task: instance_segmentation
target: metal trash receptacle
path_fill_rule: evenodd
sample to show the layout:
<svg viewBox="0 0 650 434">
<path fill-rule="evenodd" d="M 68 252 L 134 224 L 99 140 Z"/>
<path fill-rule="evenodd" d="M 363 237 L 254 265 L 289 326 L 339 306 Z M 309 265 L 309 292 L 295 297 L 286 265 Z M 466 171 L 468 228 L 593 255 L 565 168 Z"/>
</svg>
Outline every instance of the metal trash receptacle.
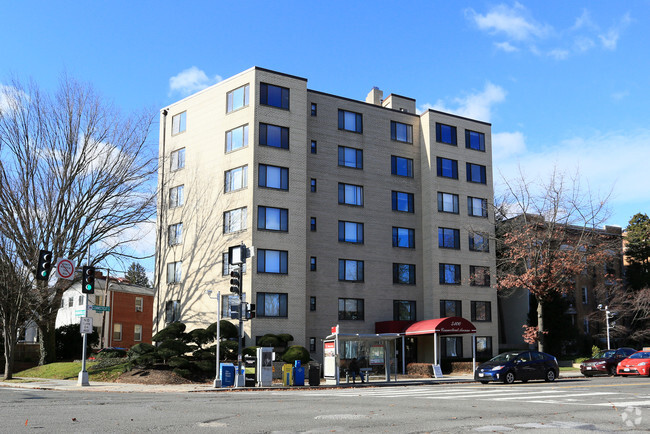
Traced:
<svg viewBox="0 0 650 434">
<path fill-rule="evenodd" d="M 320 382 L 320 365 L 319 365 L 315 363 L 310 363 L 309 365 L 308 382 L 309 386 L 319 386 Z"/>
<path fill-rule="evenodd" d="M 234 385 L 235 369 L 234 365 L 231 363 L 220 363 L 220 378 L 222 383 L 222 387 L 229 387 Z"/>
<path fill-rule="evenodd" d="M 286 364 L 282 366 L 282 380 L 283 386 L 291 386 L 293 382 L 293 366 L 289 364 Z"/>
</svg>

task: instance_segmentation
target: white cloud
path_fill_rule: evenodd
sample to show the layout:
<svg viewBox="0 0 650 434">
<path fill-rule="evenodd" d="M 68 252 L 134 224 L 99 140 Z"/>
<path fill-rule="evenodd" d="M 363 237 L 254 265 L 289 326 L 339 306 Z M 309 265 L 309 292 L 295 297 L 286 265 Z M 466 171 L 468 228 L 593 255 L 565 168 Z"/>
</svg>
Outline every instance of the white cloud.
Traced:
<svg viewBox="0 0 650 434">
<path fill-rule="evenodd" d="M 483 91 L 467 95 L 467 96 L 453 99 L 453 102 L 456 107 L 449 107 L 442 100 L 438 100 L 433 106 L 427 103 L 420 107 L 432 108 L 436 110 L 454 113 L 458 115 L 484 121 L 490 123 L 492 106 L 505 100 L 506 92 L 502 87 L 487 82 Z"/>
<path fill-rule="evenodd" d="M 621 19 L 618 23 L 611 28 L 604 34 L 598 35 L 604 48 L 610 50 L 615 50 L 617 47 L 618 40 L 622 31 L 630 24 L 632 20 L 629 13 L 626 13 Z"/>
<path fill-rule="evenodd" d="M 524 134 L 520 132 L 504 132 L 500 133 L 496 133 L 492 134 L 492 153 L 494 161 L 503 161 L 526 152 L 526 146 Z"/>
<path fill-rule="evenodd" d="M 560 49 L 555 49 L 548 52 L 547 55 L 557 60 L 563 60 L 569 57 L 569 52 L 568 50 Z"/>
<path fill-rule="evenodd" d="M 4 85 L 0 84 L 0 112 L 7 111 L 11 110 L 12 106 L 16 107 L 16 104 L 23 103 L 27 103 L 30 99 L 28 95 L 23 91 L 12 86 Z"/>
<path fill-rule="evenodd" d="M 505 52 L 515 52 L 520 50 L 509 42 L 505 41 L 506 42 L 494 43 L 494 44 L 497 48 Z"/>
<path fill-rule="evenodd" d="M 574 48 L 576 52 L 585 52 L 595 47 L 596 44 L 591 38 L 583 36 L 579 36 L 574 39 Z"/>
<path fill-rule="evenodd" d="M 169 79 L 169 95 L 176 94 L 181 94 L 183 97 L 199 91 L 212 85 L 222 80 L 222 76 L 216 75 L 212 78 L 208 77 L 204 71 L 194 66 L 192 66 Z"/>
<path fill-rule="evenodd" d="M 552 28 L 547 25 L 538 23 L 526 15 L 529 15 L 525 7 L 519 3 L 515 3 L 512 8 L 504 4 L 495 6 L 484 15 L 477 13 L 471 8 L 466 10 L 466 16 L 473 21 L 477 25 L 479 29 L 487 31 L 492 34 L 502 33 L 512 39 L 520 41 L 526 40 L 534 37 L 539 38 L 545 37 L 552 32 Z"/>
<path fill-rule="evenodd" d="M 584 8 L 582 14 L 575 20 L 574 24 L 571 28 L 571 30 L 579 30 L 585 28 L 593 29 L 597 27 L 592 20 L 589 11 Z"/>
<path fill-rule="evenodd" d="M 621 91 L 612 93 L 611 98 L 615 101 L 619 101 L 629 96 L 630 92 L 626 90 L 625 91 Z"/>
</svg>

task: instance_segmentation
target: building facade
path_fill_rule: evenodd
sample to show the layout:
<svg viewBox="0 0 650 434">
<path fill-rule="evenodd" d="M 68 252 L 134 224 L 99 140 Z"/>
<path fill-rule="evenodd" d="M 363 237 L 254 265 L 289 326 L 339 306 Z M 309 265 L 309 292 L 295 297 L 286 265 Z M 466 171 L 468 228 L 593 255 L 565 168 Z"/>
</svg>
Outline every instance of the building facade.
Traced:
<svg viewBox="0 0 650 434">
<path fill-rule="evenodd" d="M 155 326 L 158 330 L 173 321 L 183 321 L 189 328 L 205 327 L 215 321 L 217 304 L 205 291 L 221 292 L 225 314 L 228 310 L 229 285 L 228 247 L 241 244 L 254 248 L 242 276 L 246 301 L 256 304 L 257 317 L 245 323 L 246 346 L 255 344 L 256 338 L 268 333 L 291 333 L 295 343 L 307 347 L 315 359 L 322 357 L 321 341 L 337 323 L 344 333 L 374 333 L 376 322 L 396 320 L 410 321 L 462 315 L 476 324 L 479 347 L 486 356 L 498 348 L 497 297 L 489 278 L 495 272 L 492 170 L 490 124 L 433 110 L 416 113 L 416 100 L 392 94 L 386 97 L 374 87 L 364 102 L 308 89 L 306 79 L 255 67 L 186 98 L 161 111 L 156 305 Z M 472 357 L 469 337 L 449 337 L 442 341 L 443 356 Z M 419 360 L 433 359 L 430 350 L 420 349 Z"/>
</svg>

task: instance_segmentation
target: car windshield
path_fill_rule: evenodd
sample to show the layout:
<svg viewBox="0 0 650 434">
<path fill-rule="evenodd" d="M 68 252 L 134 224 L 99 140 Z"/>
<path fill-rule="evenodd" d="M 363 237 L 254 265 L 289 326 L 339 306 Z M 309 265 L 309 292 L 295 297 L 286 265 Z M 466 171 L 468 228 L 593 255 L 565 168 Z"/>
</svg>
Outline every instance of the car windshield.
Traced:
<svg viewBox="0 0 650 434">
<path fill-rule="evenodd" d="M 640 351 L 629 356 L 630 359 L 649 359 L 650 357 L 650 352 Z"/>
<path fill-rule="evenodd" d="M 498 355 L 491 359 L 490 358 L 490 362 L 507 362 L 515 359 L 520 353 L 521 352 L 506 352 Z"/>
<path fill-rule="evenodd" d="M 615 351 L 613 350 L 605 350 L 607 351 L 602 351 L 597 354 L 594 358 L 607 358 L 614 357 L 615 353 Z"/>
</svg>

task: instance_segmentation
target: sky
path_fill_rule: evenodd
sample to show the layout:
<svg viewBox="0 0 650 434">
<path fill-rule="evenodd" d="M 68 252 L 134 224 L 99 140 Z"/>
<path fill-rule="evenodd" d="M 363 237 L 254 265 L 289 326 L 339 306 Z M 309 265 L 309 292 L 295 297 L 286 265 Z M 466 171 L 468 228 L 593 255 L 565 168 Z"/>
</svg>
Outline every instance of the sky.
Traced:
<svg viewBox="0 0 650 434">
<path fill-rule="evenodd" d="M 477 1 L 281 1 L 145 1 L 83 2 L 72 0 L 64 2 L 6 1 L 0 10 L 1 86 L 12 78 L 32 79 L 47 90 L 54 90 L 63 72 L 91 84 L 124 111 L 150 109 L 155 113 L 170 103 L 255 65 L 309 79 L 308 88 L 363 101 L 373 85 L 384 91 L 415 98 L 418 110 L 433 108 L 492 123 L 493 165 L 496 195 L 504 189 L 504 182 L 524 173 L 530 180 L 547 180 L 554 169 L 572 175 L 579 173 L 582 187 L 601 197 L 608 196 L 612 214 L 606 223 L 625 227 L 633 214 L 650 212 L 647 166 L 650 161 L 650 41 L 647 31 L 650 0 L 622 2 L 600 1 L 535 1 L 523 2 Z M 153 254 L 154 231 L 150 231 L 139 245 L 140 254 Z M 150 146 L 158 147 L 158 128 L 154 125 Z M 151 271 L 153 260 L 142 263 Z"/>
</svg>

